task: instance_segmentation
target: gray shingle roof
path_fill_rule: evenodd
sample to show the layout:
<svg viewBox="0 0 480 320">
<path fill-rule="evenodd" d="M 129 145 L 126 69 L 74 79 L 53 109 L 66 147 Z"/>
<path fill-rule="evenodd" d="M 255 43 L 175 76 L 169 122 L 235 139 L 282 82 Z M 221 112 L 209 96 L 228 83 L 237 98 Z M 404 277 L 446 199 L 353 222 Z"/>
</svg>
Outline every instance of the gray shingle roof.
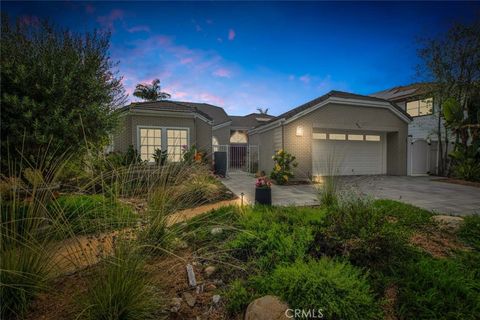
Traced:
<svg viewBox="0 0 480 320">
<path fill-rule="evenodd" d="M 200 109 L 196 107 L 194 103 L 187 103 L 175 101 L 165 100 L 160 101 L 152 102 L 135 102 L 125 107 L 121 108 L 121 110 L 130 110 L 134 109 L 143 110 L 162 111 L 177 112 L 187 112 L 196 113 L 200 115 L 209 120 L 214 121 L 213 117 L 212 117 L 207 113 Z"/>
<path fill-rule="evenodd" d="M 407 117 L 411 119 L 410 115 L 397 105 L 396 104 L 384 99 L 370 96 L 356 94 L 345 92 L 332 90 L 326 94 L 310 101 L 286 112 L 272 119 L 268 123 L 274 122 L 279 119 L 287 119 L 324 101 L 331 97 L 335 97 L 339 98 L 348 99 L 362 100 L 369 101 L 377 101 L 386 102 L 390 104 Z"/>
<path fill-rule="evenodd" d="M 275 117 L 274 116 L 266 114 L 254 113 L 252 113 L 245 116 L 230 116 L 230 117 L 232 121 L 231 126 L 234 128 L 253 128 L 261 124 L 268 122 L 270 118 L 271 119 Z M 267 119 L 262 121 L 261 119 Z"/>
<path fill-rule="evenodd" d="M 403 86 L 399 86 L 391 88 L 371 94 L 370 96 L 385 99 L 391 101 L 397 101 L 405 99 L 410 97 L 415 96 L 421 95 L 426 93 L 431 89 L 432 83 L 415 83 L 409 85 Z"/>
</svg>

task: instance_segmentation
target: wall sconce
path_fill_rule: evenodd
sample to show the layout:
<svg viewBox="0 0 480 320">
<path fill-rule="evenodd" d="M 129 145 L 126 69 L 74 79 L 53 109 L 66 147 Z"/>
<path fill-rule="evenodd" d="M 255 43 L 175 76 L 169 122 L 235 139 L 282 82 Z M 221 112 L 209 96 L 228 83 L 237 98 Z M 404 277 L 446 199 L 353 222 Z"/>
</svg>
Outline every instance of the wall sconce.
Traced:
<svg viewBox="0 0 480 320">
<path fill-rule="evenodd" d="M 297 126 L 296 129 L 296 136 L 298 136 L 302 137 L 304 133 L 303 126 Z"/>
</svg>

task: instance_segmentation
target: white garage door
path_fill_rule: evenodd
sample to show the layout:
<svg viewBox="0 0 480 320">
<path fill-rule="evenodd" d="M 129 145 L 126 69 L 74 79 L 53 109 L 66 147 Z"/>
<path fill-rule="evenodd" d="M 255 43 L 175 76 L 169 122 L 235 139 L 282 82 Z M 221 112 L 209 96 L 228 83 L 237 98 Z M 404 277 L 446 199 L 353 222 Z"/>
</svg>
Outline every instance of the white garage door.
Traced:
<svg viewBox="0 0 480 320">
<path fill-rule="evenodd" d="M 313 134 L 312 147 L 312 170 L 314 176 L 334 175 L 363 175 L 386 174 L 386 143 L 385 134 L 379 133 L 346 132 L 338 133 L 326 133 L 318 132 Z"/>
</svg>

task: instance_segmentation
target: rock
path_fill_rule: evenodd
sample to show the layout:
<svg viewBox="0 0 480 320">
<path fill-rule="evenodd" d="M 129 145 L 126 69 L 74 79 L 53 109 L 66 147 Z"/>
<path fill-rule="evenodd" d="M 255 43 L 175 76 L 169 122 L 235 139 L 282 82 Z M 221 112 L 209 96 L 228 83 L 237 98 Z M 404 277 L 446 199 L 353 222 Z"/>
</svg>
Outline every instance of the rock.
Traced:
<svg viewBox="0 0 480 320">
<path fill-rule="evenodd" d="M 211 234 L 214 235 L 221 234 L 223 231 L 223 229 L 219 227 L 215 227 L 211 229 Z"/>
<path fill-rule="evenodd" d="M 289 319 L 285 313 L 285 311 L 290 307 L 275 296 L 268 295 L 257 299 L 251 302 L 247 308 L 245 315 L 245 320 L 274 320 Z"/>
<path fill-rule="evenodd" d="M 214 266 L 209 266 L 205 268 L 204 271 L 207 277 L 209 277 L 214 273 L 216 272 L 217 268 Z"/>
<path fill-rule="evenodd" d="M 188 292 L 184 292 L 183 294 L 183 298 L 190 307 L 193 307 L 195 305 L 196 301 L 196 297 L 190 293 Z"/>
<path fill-rule="evenodd" d="M 172 298 L 170 306 L 171 306 L 170 312 L 175 312 L 175 313 L 179 311 L 181 307 L 182 301 L 183 301 L 182 298 L 174 297 L 176 298 Z"/>
<path fill-rule="evenodd" d="M 460 217 L 455 216 L 441 215 L 436 215 L 432 217 L 434 221 L 439 223 L 443 228 L 454 232 L 458 230 L 463 222 L 464 219 Z"/>
<path fill-rule="evenodd" d="M 221 298 L 220 295 L 214 295 L 212 298 L 212 300 L 214 304 L 218 304 L 219 303 Z"/>
<path fill-rule="evenodd" d="M 217 289 L 217 286 L 214 284 L 211 283 L 206 286 L 206 291 L 213 291 Z"/>
<path fill-rule="evenodd" d="M 195 274 L 193 268 L 194 267 L 190 264 L 187 264 L 186 268 L 187 272 L 188 280 L 190 286 L 192 287 L 196 287 L 197 283 L 196 282 Z"/>
</svg>

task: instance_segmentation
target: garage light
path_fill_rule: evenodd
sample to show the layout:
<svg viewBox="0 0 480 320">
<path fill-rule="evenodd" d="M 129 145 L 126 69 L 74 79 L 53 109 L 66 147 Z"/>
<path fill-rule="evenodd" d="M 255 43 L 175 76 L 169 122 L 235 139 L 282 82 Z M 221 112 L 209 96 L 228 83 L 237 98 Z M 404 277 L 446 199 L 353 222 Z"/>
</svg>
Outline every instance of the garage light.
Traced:
<svg viewBox="0 0 480 320">
<path fill-rule="evenodd" d="M 304 133 L 303 126 L 297 126 L 296 131 L 296 136 L 301 136 L 299 137 L 303 136 Z"/>
</svg>

